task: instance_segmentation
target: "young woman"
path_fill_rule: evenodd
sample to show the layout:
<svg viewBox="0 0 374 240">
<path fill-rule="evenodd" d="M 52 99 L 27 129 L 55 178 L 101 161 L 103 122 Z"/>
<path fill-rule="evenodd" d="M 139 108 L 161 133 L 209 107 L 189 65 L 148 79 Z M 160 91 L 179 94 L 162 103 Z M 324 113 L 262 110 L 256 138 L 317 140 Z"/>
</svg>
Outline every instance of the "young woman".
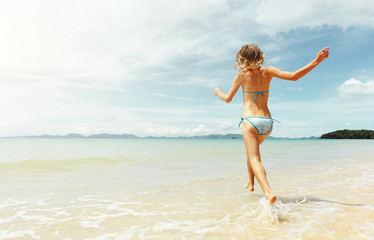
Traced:
<svg viewBox="0 0 374 240">
<path fill-rule="evenodd" d="M 254 178 L 255 176 L 262 189 L 269 205 L 273 204 L 276 200 L 276 197 L 272 191 L 267 180 L 265 169 L 262 167 L 259 146 L 270 134 L 273 126 L 273 120 L 267 105 L 269 94 L 269 88 L 272 78 L 275 77 L 286 80 L 296 81 L 308 73 L 320 63 L 329 56 L 329 48 L 326 47 L 319 51 L 315 59 L 305 66 L 294 72 L 290 72 L 282 71 L 272 66 L 264 67 L 260 66 L 265 60 L 263 51 L 255 44 L 243 46 L 236 55 L 236 67 L 240 70 L 235 78 L 232 86 L 227 94 L 222 93 L 218 86 L 213 93 L 227 103 L 231 102 L 239 87 L 242 87 L 243 93 L 243 102 L 244 108 L 242 117 L 240 122 L 242 133 L 246 148 L 249 179 L 248 183 L 245 187 L 254 192 Z"/>
</svg>

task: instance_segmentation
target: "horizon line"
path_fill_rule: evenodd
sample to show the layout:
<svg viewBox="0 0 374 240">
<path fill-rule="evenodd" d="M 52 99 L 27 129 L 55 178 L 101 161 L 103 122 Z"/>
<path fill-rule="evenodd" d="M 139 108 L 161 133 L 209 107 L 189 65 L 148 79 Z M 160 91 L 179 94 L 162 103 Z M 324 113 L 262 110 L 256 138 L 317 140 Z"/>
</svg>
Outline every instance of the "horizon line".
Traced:
<svg viewBox="0 0 374 240">
<path fill-rule="evenodd" d="M 217 139 L 221 138 L 232 139 L 242 138 L 242 134 L 231 133 L 225 134 L 210 134 L 204 135 L 182 136 L 138 136 L 134 134 L 124 133 L 103 133 L 86 135 L 77 133 L 68 133 L 70 134 L 60 135 L 47 134 L 35 135 L 13 136 L 0 136 L 0 138 L 137 138 L 141 139 L 150 138 L 168 138 L 172 139 L 181 138 L 198 138 Z M 267 138 L 282 139 L 320 139 L 320 136 L 298 137 L 278 137 L 270 136 Z"/>
</svg>

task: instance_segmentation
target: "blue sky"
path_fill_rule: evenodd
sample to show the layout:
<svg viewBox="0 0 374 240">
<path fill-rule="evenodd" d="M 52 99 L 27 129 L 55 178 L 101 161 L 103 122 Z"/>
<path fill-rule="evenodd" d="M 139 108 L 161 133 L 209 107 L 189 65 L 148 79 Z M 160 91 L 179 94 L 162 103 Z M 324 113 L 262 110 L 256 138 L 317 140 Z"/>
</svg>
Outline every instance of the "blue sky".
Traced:
<svg viewBox="0 0 374 240">
<path fill-rule="evenodd" d="M 320 49 L 327 46 L 331 48 L 329 58 L 305 77 L 296 82 L 273 79 L 270 89 L 269 107 L 273 117 L 282 122 L 275 125 L 272 135 L 276 137 L 308 137 L 339 129 L 374 129 L 373 105 L 374 101 L 374 5 L 368 0 L 349 1 L 337 0 L 287 0 L 283 1 L 271 0 L 239 1 L 222 0 L 100 1 L 10 0 L 0 2 L 0 108 L 2 115 L 0 122 L 0 136 L 79 133 L 85 135 L 101 133 L 129 133 L 141 136 L 185 136 L 215 134 L 241 133 L 237 125 L 242 112 L 242 94 L 240 90 L 229 105 L 213 96 L 213 90 L 218 84 L 224 92 L 228 91 L 237 72 L 233 66 L 236 53 L 243 44 L 257 43 L 264 51 L 266 56 L 265 66 L 272 65 L 287 71 L 294 71 L 311 61 Z"/>
</svg>

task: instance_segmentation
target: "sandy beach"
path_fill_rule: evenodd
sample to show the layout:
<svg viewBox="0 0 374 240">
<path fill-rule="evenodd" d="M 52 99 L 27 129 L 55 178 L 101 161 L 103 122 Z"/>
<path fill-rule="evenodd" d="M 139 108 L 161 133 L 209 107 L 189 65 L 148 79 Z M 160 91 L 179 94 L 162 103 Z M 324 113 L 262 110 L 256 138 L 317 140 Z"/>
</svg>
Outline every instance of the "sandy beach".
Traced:
<svg viewBox="0 0 374 240">
<path fill-rule="evenodd" d="M 261 190 L 257 182 L 253 193 L 244 188 L 247 178 L 244 144 L 239 140 L 103 139 L 0 139 L 1 158 L 0 163 L 0 239 L 372 239 L 374 235 L 374 206 L 372 199 L 374 192 L 374 141 L 367 140 L 269 140 L 261 147 L 263 164 L 267 171 L 270 184 L 278 199 L 272 208 L 266 207 Z"/>
</svg>

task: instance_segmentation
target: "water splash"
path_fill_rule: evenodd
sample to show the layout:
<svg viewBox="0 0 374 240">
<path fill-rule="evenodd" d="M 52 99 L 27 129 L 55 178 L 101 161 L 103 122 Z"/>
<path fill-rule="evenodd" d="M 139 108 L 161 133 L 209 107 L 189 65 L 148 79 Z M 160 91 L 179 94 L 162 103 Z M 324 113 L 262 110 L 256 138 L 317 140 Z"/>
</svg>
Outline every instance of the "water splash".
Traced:
<svg viewBox="0 0 374 240">
<path fill-rule="evenodd" d="M 265 197 L 262 197 L 258 202 L 258 207 L 256 211 L 257 219 L 263 224 L 276 224 L 280 222 L 288 221 L 289 219 L 290 211 L 291 211 L 297 206 L 307 201 L 307 199 L 305 198 L 299 201 L 293 202 L 283 202 L 279 200 L 276 201 L 273 205 L 269 205 L 267 202 Z"/>
<path fill-rule="evenodd" d="M 274 211 L 274 205 L 269 205 L 267 202 L 265 197 L 261 197 L 258 202 L 257 215 L 258 216 L 257 219 L 263 224 L 275 224 L 279 222 L 278 217 L 278 215 L 276 211 Z"/>
</svg>

